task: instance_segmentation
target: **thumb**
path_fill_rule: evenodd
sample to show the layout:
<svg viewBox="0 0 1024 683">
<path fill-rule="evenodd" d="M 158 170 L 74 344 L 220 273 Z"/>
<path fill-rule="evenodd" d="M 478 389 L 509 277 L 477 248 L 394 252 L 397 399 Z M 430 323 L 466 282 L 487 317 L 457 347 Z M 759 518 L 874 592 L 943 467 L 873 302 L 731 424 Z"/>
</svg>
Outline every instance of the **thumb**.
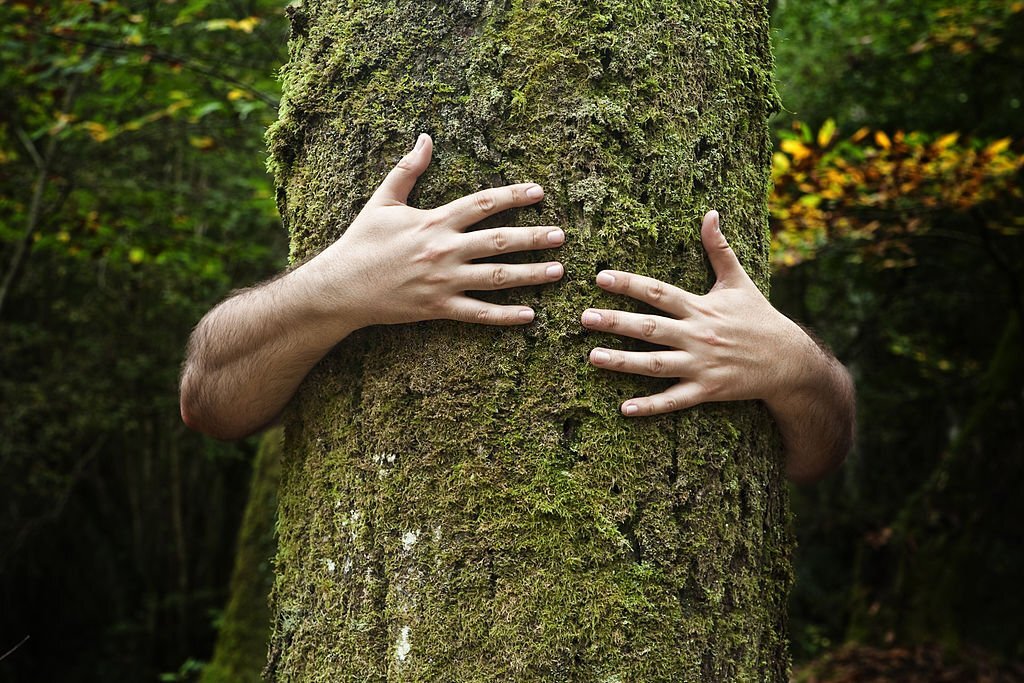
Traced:
<svg viewBox="0 0 1024 683">
<path fill-rule="evenodd" d="M 717 211 L 712 210 L 707 213 L 703 220 L 701 231 L 702 242 L 716 276 L 717 282 L 723 284 L 734 284 L 746 279 L 746 274 L 734 253 L 720 229 L 720 218 Z"/>
<path fill-rule="evenodd" d="M 412 189 L 420 176 L 430 163 L 432 152 L 432 140 L 428 134 L 420 134 L 414 148 L 404 156 L 390 172 L 372 196 L 370 202 L 382 205 L 405 204 Z"/>
</svg>

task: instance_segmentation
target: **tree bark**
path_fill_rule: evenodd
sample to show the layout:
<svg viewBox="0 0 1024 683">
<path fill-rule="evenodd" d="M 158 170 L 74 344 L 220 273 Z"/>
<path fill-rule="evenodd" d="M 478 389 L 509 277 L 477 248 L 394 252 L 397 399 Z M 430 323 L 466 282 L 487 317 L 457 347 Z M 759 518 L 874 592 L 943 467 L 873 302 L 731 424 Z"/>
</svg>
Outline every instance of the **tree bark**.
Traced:
<svg viewBox="0 0 1024 683">
<path fill-rule="evenodd" d="M 705 210 L 719 208 L 727 237 L 756 282 L 768 287 L 767 189 L 770 148 L 766 120 L 775 105 L 766 4 L 748 0 L 447 1 L 367 0 L 344 3 L 307 0 L 291 11 L 292 33 L 280 119 L 270 131 L 271 165 L 296 261 L 336 240 L 418 132 L 432 132 L 437 151 L 412 201 L 428 208 L 490 185 L 534 181 L 546 187 L 546 201 L 488 224 L 565 226 L 569 239 L 556 256 L 567 268 L 561 284 L 486 296 L 536 306 L 537 320 L 525 329 L 502 329 L 440 322 L 366 329 L 347 339 L 310 374 L 289 410 L 280 505 L 274 628 L 268 673 L 281 681 L 786 681 L 788 664 L 785 623 L 791 541 L 779 439 L 763 406 L 754 403 L 707 406 L 658 418 L 624 419 L 617 411 L 622 399 L 659 390 L 664 382 L 595 370 L 585 360 L 596 343 L 631 348 L 644 345 L 584 332 L 578 318 L 586 306 L 630 307 L 596 289 L 593 275 L 606 267 L 649 274 L 703 294 L 713 281 L 697 230 Z"/>
<path fill-rule="evenodd" d="M 270 565 L 276 549 L 274 526 L 281 465 L 282 431 L 276 428 L 263 434 L 254 460 L 248 499 L 240 529 L 230 587 L 230 596 L 222 619 L 212 660 L 203 670 L 199 683 L 259 683 L 264 665 L 271 624 L 268 598 L 273 582 L 273 573 Z"/>
</svg>

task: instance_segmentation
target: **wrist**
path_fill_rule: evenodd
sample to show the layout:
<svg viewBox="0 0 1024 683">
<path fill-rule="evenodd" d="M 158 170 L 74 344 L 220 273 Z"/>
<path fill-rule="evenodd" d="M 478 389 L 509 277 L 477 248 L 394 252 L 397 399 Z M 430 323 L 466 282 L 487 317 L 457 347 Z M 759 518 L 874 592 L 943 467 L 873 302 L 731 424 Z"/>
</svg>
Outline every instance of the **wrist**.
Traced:
<svg viewBox="0 0 1024 683">
<path fill-rule="evenodd" d="M 350 266 L 346 265 L 346 260 L 333 257 L 334 244 L 292 272 L 290 276 L 295 278 L 295 291 L 297 308 L 303 317 L 303 323 L 312 323 L 314 327 L 333 339 L 331 346 L 357 330 L 373 324 L 372 313 L 364 303 L 369 300 L 357 290 L 355 275 Z"/>
<path fill-rule="evenodd" d="M 827 356 L 813 339 L 806 333 L 802 327 L 782 314 L 775 312 L 779 317 L 779 329 L 773 354 L 776 354 L 776 375 L 764 400 L 772 412 L 777 412 L 788 404 L 805 402 L 813 393 L 815 388 L 821 384 L 821 379 L 831 372 L 829 360 Z"/>
</svg>

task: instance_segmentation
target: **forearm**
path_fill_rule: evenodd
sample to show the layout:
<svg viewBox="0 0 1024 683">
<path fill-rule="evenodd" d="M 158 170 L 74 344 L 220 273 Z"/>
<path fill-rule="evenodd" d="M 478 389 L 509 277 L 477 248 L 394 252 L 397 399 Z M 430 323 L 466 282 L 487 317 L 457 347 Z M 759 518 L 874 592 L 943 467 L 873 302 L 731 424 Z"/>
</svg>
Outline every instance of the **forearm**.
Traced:
<svg viewBox="0 0 1024 683">
<path fill-rule="evenodd" d="M 778 424 L 784 444 L 786 461 L 785 468 L 787 478 L 798 484 L 814 483 L 839 467 L 852 447 L 855 423 L 855 393 L 851 377 L 841 363 L 830 353 L 804 334 L 802 342 L 804 353 L 797 355 L 802 371 L 791 374 L 795 381 L 785 384 L 778 393 L 764 401 Z"/>
<path fill-rule="evenodd" d="M 214 437 L 224 439 L 242 438 L 258 431 L 276 419 L 310 369 L 337 343 L 361 325 L 352 307 L 325 294 L 321 264 L 314 260 L 280 278 L 231 297 L 212 310 L 199 322 L 190 339 L 181 379 L 181 415 L 189 426 Z"/>
</svg>

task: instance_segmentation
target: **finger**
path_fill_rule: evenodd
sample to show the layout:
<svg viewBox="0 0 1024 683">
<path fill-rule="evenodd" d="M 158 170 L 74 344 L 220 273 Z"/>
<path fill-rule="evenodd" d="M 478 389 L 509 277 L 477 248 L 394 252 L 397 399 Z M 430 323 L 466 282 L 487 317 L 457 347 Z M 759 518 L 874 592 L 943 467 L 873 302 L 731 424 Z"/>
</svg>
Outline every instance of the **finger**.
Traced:
<svg viewBox="0 0 1024 683">
<path fill-rule="evenodd" d="M 720 219 L 717 211 L 709 211 L 704 218 L 701 230 L 702 242 L 715 273 L 717 281 L 726 284 L 734 284 L 743 280 L 747 279 L 747 275 L 720 229 Z"/>
<path fill-rule="evenodd" d="M 475 231 L 464 236 L 465 249 L 464 254 L 467 259 L 483 258 L 500 254 L 530 250 L 547 249 L 563 245 L 565 238 L 564 231 L 554 226 L 532 226 L 530 227 L 507 227 Z"/>
<path fill-rule="evenodd" d="M 702 390 L 699 384 L 692 382 L 680 382 L 664 391 L 650 396 L 631 399 L 623 403 L 621 407 L 621 412 L 628 417 L 635 417 L 662 414 L 685 409 L 701 403 L 705 401 Z"/>
<path fill-rule="evenodd" d="M 629 296 L 678 317 L 685 317 L 692 309 L 694 295 L 679 288 L 656 279 L 620 271 L 604 270 L 597 275 L 596 281 L 599 286 L 608 291 Z"/>
<path fill-rule="evenodd" d="M 515 207 L 527 206 L 539 202 L 544 196 L 543 188 L 534 183 L 521 184 L 487 189 L 455 200 L 446 205 L 435 210 L 443 213 L 448 224 L 455 229 L 462 230 L 490 216 Z"/>
<path fill-rule="evenodd" d="M 581 322 L 586 328 L 627 336 L 662 345 L 677 347 L 681 345 L 682 332 L 678 321 L 666 317 L 600 309 L 588 309 L 581 315 Z"/>
<path fill-rule="evenodd" d="M 547 263 L 521 264 L 470 264 L 460 268 L 458 283 L 464 290 L 494 290 L 547 283 L 559 280 L 564 274 L 564 267 L 555 261 Z"/>
<path fill-rule="evenodd" d="M 592 349 L 588 357 L 591 364 L 604 369 L 653 377 L 676 378 L 687 376 L 692 366 L 692 356 L 684 351 L 629 352 L 600 348 Z"/>
<path fill-rule="evenodd" d="M 533 321 L 535 313 L 531 308 L 523 306 L 502 306 L 463 296 L 452 299 L 448 312 L 448 317 L 453 320 L 469 323 L 503 326 L 522 325 Z"/>
<path fill-rule="evenodd" d="M 386 177 L 370 199 L 370 203 L 375 203 L 381 205 L 405 204 L 412 189 L 420 176 L 430 163 L 432 154 L 432 140 L 428 134 L 420 134 L 414 148 L 402 158 Z"/>
</svg>

